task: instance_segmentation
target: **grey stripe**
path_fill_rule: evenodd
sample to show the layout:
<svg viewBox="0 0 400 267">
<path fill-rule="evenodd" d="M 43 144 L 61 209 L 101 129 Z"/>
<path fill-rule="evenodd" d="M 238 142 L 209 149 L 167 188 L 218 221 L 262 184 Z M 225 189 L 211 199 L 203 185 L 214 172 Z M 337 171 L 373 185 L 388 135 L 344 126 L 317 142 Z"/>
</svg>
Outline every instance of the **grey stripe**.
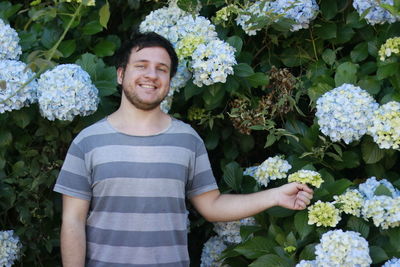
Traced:
<svg viewBox="0 0 400 267">
<path fill-rule="evenodd" d="M 169 263 L 178 262 L 182 260 L 188 260 L 188 256 L 187 249 L 185 245 L 150 247 L 127 247 L 121 246 L 117 247 L 105 245 L 101 245 L 93 243 L 88 242 L 88 257 L 99 261 L 119 263 L 144 264 L 148 264 Z M 161 258 L 163 262 L 160 262 Z"/>
<path fill-rule="evenodd" d="M 112 178 L 93 183 L 93 197 L 106 196 L 121 196 L 144 197 L 168 197 L 185 198 L 184 190 L 185 188 L 185 184 L 177 179 L 169 179 L 163 178 L 159 179 L 155 178 Z"/>
<path fill-rule="evenodd" d="M 82 130 L 75 139 L 76 142 L 78 143 L 83 139 L 90 135 L 98 135 L 110 133 L 115 133 L 115 130 L 109 127 L 108 124 L 108 123 L 104 117 L 103 119 L 97 122 Z"/>
<path fill-rule="evenodd" d="M 185 148 L 194 152 L 195 152 L 196 145 L 201 141 L 192 134 L 181 133 L 173 134 L 165 134 L 154 136 L 149 136 L 143 137 L 137 136 L 133 138 L 132 136 L 116 133 L 112 133 L 108 134 L 98 134 L 90 136 L 84 138 L 78 143 L 80 147 L 84 147 L 85 152 L 89 152 L 94 149 L 103 146 L 115 145 L 134 146 L 173 146 Z"/>
<path fill-rule="evenodd" d="M 104 212 L 91 212 L 86 225 L 104 229 L 122 231 L 162 231 L 183 230 L 187 230 L 187 214 L 173 213 L 147 213 L 143 214 L 139 213 L 130 213 Z"/>
<path fill-rule="evenodd" d="M 196 175 L 191 183 L 191 188 L 196 188 L 211 184 L 215 182 L 215 179 L 211 169 L 208 170 L 203 172 Z"/>
<path fill-rule="evenodd" d="M 79 146 L 75 143 L 75 139 L 71 144 L 68 150 L 67 155 L 69 154 L 79 158 L 84 159 L 84 157 L 83 153 L 80 149 Z"/>
<path fill-rule="evenodd" d="M 56 192 L 66 195 L 74 197 L 81 199 L 90 201 L 91 199 L 91 193 L 81 191 L 77 190 L 73 190 L 69 188 L 67 188 L 58 184 L 56 184 L 53 190 Z"/>
<path fill-rule="evenodd" d="M 168 263 L 147 264 L 129 264 L 105 262 L 94 260 L 87 259 L 86 261 L 86 265 L 84 266 L 91 267 L 189 267 L 190 263 L 189 261 L 183 261 Z"/>
<path fill-rule="evenodd" d="M 67 155 L 68 159 L 65 160 L 63 165 L 62 168 L 63 170 L 79 175 L 83 173 L 85 173 L 89 176 L 86 168 L 85 161 L 81 158 L 71 154 L 69 154 Z"/>
<path fill-rule="evenodd" d="M 209 170 L 211 167 L 208 156 L 207 154 L 202 154 L 204 155 L 199 156 L 196 158 L 196 162 L 195 166 L 194 175 L 196 175 L 200 173 L 206 171 L 204 170 Z"/>
<path fill-rule="evenodd" d="M 170 163 L 188 166 L 190 161 L 194 159 L 195 155 L 193 152 L 185 148 L 164 146 L 135 146 L 110 145 L 106 146 L 102 146 L 92 150 L 84 155 L 87 162 L 92 162 L 93 167 L 109 162 L 123 162 L 158 163 Z"/>
<path fill-rule="evenodd" d="M 187 230 L 171 231 L 152 231 L 142 232 L 124 231 L 106 230 L 98 228 L 87 226 L 86 228 L 87 242 L 99 244 L 104 244 L 112 246 L 146 247 L 170 246 L 179 245 L 186 245 L 187 241 Z"/>
<path fill-rule="evenodd" d="M 216 184 L 212 184 L 203 187 L 197 188 L 195 188 L 187 192 L 187 196 L 188 198 L 192 198 L 193 197 L 201 194 L 207 192 L 218 189 L 218 186 Z"/>
<path fill-rule="evenodd" d="M 126 177 L 135 178 L 160 178 L 175 179 L 184 183 L 187 181 L 181 179 L 184 179 L 188 176 L 188 168 L 184 166 L 176 164 L 166 163 L 154 163 L 132 162 L 111 162 L 98 165 L 94 167 L 92 177 L 95 177 L 95 183 L 104 179 L 118 177 L 122 178 Z"/>
<path fill-rule="evenodd" d="M 113 197 L 96 197 L 92 198 L 92 203 L 93 211 L 97 211 L 127 213 L 185 213 L 186 210 L 185 203 L 181 198 L 163 197 L 165 198 L 155 197 L 119 197 L 115 196 Z"/>
<path fill-rule="evenodd" d="M 91 190 L 88 181 L 87 177 L 72 173 L 63 169 L 60 172 L 57 180 L 57 184 L 67 187 L 74 190 L 90 192 Z"/>
</svg>

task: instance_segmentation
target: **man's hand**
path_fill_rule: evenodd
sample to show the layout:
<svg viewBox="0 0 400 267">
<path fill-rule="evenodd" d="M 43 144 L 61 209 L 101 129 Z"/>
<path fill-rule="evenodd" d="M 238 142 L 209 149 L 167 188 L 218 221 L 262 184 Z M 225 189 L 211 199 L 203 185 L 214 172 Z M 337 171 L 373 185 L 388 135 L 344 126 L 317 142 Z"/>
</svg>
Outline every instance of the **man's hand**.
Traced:
<svg viewBox="0 0 400 267">
<path fill-rule="evenodd" d="M 313 196 L 313 190 L 306 185 L 299 183 L 293 182 L 295 183 L 290 183 L 274 189 L 275 190 L 274 194 L 277 200 L 277 205 L 286 208 L 294 210 L 301 210 L 305 209 L 307 205 L 309 205 L 311 200 Z"/>
</svg>

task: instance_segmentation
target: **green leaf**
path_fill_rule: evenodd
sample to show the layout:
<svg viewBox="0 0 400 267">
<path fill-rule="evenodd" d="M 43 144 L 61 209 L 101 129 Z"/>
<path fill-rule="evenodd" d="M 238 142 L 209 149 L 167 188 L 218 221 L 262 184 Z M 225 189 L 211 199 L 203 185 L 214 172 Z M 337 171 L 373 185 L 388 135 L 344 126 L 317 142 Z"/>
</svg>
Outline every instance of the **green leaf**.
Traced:
<svg viewBox="0 0 400 267">
<path fill-rule="evenodd" d="M 295 213 L 294 222 L 295 228 L 299 234 L 302 239 L 303 239 L 309 234 L 312 232 L 314 227 L 313 226 L 308 224 L 308 213 L 306 210 Z"/>
<path fill-rule="evenodd" d="M 99 57 L 111 56 L 113 55 L 116 48 L 115 44 L 112 42 L 108 40 L 103 39 L 98 43 L 96 45 L 93 49 L 94 53 Z"/>
<path fill-rule="evenodd" d="M 268 266 L 281 267 L 288 267 L 287 263 L 282 259 L 278 256 L 273 254 L 268 254 L 258 258 L 258 259 L 249 265 L 249 267 L 264 267 Z"/>
<path fill-rule="evenodd" d="M 19 111 L 15 111 L 12 113 L 12 117 L 16 125 L 20 127 L 20 128 L 24 128 L 32 121 L 34 113 L 33 115 L 31 112 L 27 112 L 24 110 L 17 110 Z"/>
<path fill-rule="evenodd" d="M 247 153 L 251 151 L 254 147 L 255 143 L 254 139 L 252 135 L 241 135 L 240 138 L 240 147 L 242 152 Z"/>
<path fill-rule="evenodd" d="M 102 31 L 103 27 L 102 26 L 99 22 L 100 21 L 95 20 L 93 21 L 91 21 L 85 25 L 82 29 L 82 33 L 85 35 L 93 35 Z"/>
<path fill-rule="evenodd" d="M 227 184 L 233 189 L 237 192 L 240 192 L 240 189 L 243 177 L 243 172 L 241 168 L 237 162 L 230 162 L 230 163 L 226 165 L 223 171 L 223 178 L 226 183 Z"/>
<path fill-rule="evenodd" d="M 291 210 L 281 207 L 276 206 L 267 210 L 267 213 L 272 216 L 282 218 L 292 216 L 295 211 Z"/>
<path fill-rule="evenodd" d="M 335 61 L 336 59 L 336 55 L 335 51 L 334 51 L 331 49 L 327 49 L 323 51 L 322 58 L 328 65 L 332 65 Z"/>
<path fill-rule="evenodd" d="M 347 179 L 339 179 L 332 183 L 325 186 L 322 184 L 323 187 L 329 192 L 331 196 L 336 195 L 340 195 L 348 188 L 354 184 L 349 180 Z"/>
<path fill-rule="evenodd" d="M 253 259 L 259 258 L 259 257 L 268 253 L 272 252 L 274 244 L 274 242 L 266 238 L 266 237 L 257 236 L 252 239 L 249 240 L 244 243 L 238 245 L 234 250 L 245 256 L 246 258 Z"/>
<path fill-rule="evenodd" d="M 242 77 L 248 77 L 254 74 L 254 70 L 251 67 L 251 66 L 245 63 L 239 63 L 232 68 L 234 68 L 234 72 L 235 76 Z"/>
<path fill-rule="evenodd" d="M 374 193 L 375 195 L 380 196 L 386 196 L 393 197 L 393 196 L 392 192 L 385 186 L 386 185 L 380 184 L 376 189 Z"/>
<path fill-rule="evenodd" d="M 322 1 L 321 4 L 321 9 L 322 15 L 323 15 L 325 19 L 329 20 L 333 18 L 337 13 L 338 12 L 337 3 L 336 1 Z"/>
<path fill-rule="evenodd" d="M 199 94 L 203 92 L 204 88 L 205 87 L 199 87 L 193 84 L 192 80 L 190 80 L 186 85 L 184 89 L 185 100 L 187 101 L 188 100 L 194 96 Z"/>
<path fill-rule="evenodd" d="M 276 138 L 275 134 L 271 133 L 269 133 L 267 137 L 266 144 L 265 142 L 264 148 L 270 147 L 271 146 L 276 142 Z"/>
<path fill-rule="evenodd" d="M 72 55 L 75 51 L 76 47 L 76 41 L 74 40 L 65 40 L 61 42 L 58 48 L 58 50 L 62 53 L 64 57 L 68 57 Z"/>
<path fill-rule="evenodd" d="M 337 67 L 336 73 L 334 78 L 335 80 L 335 86 L 337 87 L 345 83 L 354 84 L 356 83 L 357 79 L 357 71 L 358 65 L 354 64 L 350 62 L 344 62 Z"/>
<path fill-rule="evenodd" d="M 367 239 L 369 234 L 370 228 L 367 222 L 363 219 L 353 216 L 351 216 L 347 223 L 347 226 L 348 230 L 352 230 L 353 231 L 358 232 L 366 239 Z"/>
<path fill-rule="evenodd" d="M 325 93 L 333 89 L 332 86 L 329 85 L 325 83 L 317 83 L 309 88 L 308 91 L 308 95 L 313 102 L 316 102 L 317 99 Z"/>
<path fill-rule="evenodd" d="M 6 1 L 2 2 L 0 2 L 0 18 L 8 20 L 7 19 L 19 11 L 23 5 L 22 4 L 18 4 L 12 5 L 10 2 Z"/>
<path fill-rule="evenodd" d="M 371 77 L 368 77 L 363 79 L 358 82 L 358 84 L 361 88 L 365 90 L 370 94 L 375 95 L 379 93 L 381 89 L 381 87 L 380 83 L 376 78 L 375 76 Z"/>
<path fill-rule="evenodd" d="M 259 72 L 257 72 L 246 78 L 250 83 L 253 87 L 256 87 L 268 85 L 269 81 L 268 76 L 267 78 L 266 74 Z"/>
<path fill-rule="evenodd" d="M 214 130 L 207 134 L 207 135 L 205 139 L 205 143 L 207 150 L 212 150 L 216 148 L 218 144 L 220 136 L 218 131 L 214 131 Z"/>
<path fill-rule="evenodd" d="M 371 164 L 375 163 L 379 161 L 384 157 L 385 153 L 383 150 L 381 150 L 375 142 L 373 142 L 371 138 L 365 138 L 361 144 L 361 147 L 362 157 L 365 163 L 370 164 Z"/>
<path fill-rule="evenodd" d="M 235 55 L 241 54 L 240 53 L 242 49 L 243 43 L 242 39 L 238 36 L 232 36 L 228 38 L 227 41 L 228 44 L 235 48 Z"/>
<path fill-rule="evenodd" d="M 367 43 L 363 42 L 355 46 L 355 48 L 351 51 L 350 56 L 353 62 L 359 62 L 365 60 L 368 56 L 368 47 Z"/>
<path fill-rule="evenodd" d="M 287 48 L 285 49 L 284 49 L 280 56 L 280 58 L 285 65 L 285 66 L 290 67 L 295 67 L 299 66 L 309 60 L 309 56 L 302 50 L 293 48 Z"/>
<path fill-rule="evenodd" d="M 58 40 L 60 36 L 60 34 L 57 30 L 45 27 L 44 29 L 40 40 L 44 47 L 48 49 L 52 48 L 52 47 Z"/>
<path fill-rule="evenodd" d="M 378 66 L 377 73 L 377 78 L 380 80 L 382 80 L 389 77 L 394 75 L 400 71 L 400 64 L 396 62 L 392 62 L 390 63 L 386 63 Z"/>
<path fill-rule="evenodd" d="M 313 244 L 309 244 L 306 246 L 304 248 L 301 252 L 299 256 L 299 261 L 304 260 L 315 260 L 316 257 L 315 252 L 315 246 L 318 244 L 316 243 L 311 243 Z"/>
<path fill-rule="evenodd" d="M 195 12 L 196 9 L 198 4 L 197 0 L 178 0 L 177 3 L 178 7 L 183 10 L 189 12 Z"/>
<path fill-rule="evenodd" d="M 99 11 L 99 22 L 102 27 L 107 28 L 107 24 L 109 20 L 110 16 L 109 4 L 107 0 L 106 2 L 101 8 Z"/>
<path fill-rule="evenodd" d="M 203 99 L 205 104 L 205 109 L 210 110 L 214 109 L 220 105 L 225 95 L 225 91 L 221 84 L 219 83 L 208 86 L 202 96 Z"/>
<path fill-rule="evenodd" d="M 329 22 L 327 22 L 321 25 L 317 25 L 320 27 L 315 27 L 315 32 L 317 36 L 324 40 L 326 40 L 336 38 L 337 34 L 337 27 L 335 23 Z"/>
<path fill-rule="evenodd" d="M 10 131 L 3 129 L 1 129 L 0 134 L 0 147 L 2 147 L 10 145 L 12 141 L 13 137 L 12 138 L 12 133 Z"/>
<path fill-rule="evenodd" d="M 372 259 L 372 263 L 375 264 L 380 263 L 389 259 L 388 255 L 386 253 L 381 247 L 375 246 L 370 246 L 370 255 Z"/>
</svg>

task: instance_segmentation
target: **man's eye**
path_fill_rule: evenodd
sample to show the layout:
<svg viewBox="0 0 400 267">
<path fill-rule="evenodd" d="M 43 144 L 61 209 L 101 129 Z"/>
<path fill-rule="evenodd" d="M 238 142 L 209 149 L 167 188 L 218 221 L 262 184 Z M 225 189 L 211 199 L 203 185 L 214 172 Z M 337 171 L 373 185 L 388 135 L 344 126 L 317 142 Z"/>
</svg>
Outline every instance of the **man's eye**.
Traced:
<svg viewBox="0 0 400 267">
<path fill-rule="evenodd" d="M 144 65 L 135 65 L 135 68 L 143 69 L 144 67 Z"/>
<path fill-rule="evenodd" d="M 165 68 L 158 68 L 159 71 L 163 72 L 167 72 L 167 69 Z"/>
</svg>

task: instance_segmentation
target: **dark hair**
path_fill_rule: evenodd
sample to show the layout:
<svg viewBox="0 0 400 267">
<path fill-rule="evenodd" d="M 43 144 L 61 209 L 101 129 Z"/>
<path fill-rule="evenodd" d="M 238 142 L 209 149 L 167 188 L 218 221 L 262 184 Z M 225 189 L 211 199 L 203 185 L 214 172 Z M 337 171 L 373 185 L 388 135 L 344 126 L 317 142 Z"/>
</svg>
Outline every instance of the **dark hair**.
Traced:
<svg viewBox="0 0 400 267">
<path fill-rule="evenodd" d="M 167 39 L 160 35 L 154 32 L 140 33 L 138 32 L 133 34 L 133 36 L 121 46 L 116 55 L 116 68 L 121 68 L 125 69 L 128 63 L 131 52 L 133 48 L 138 48 L 138 50 L 149 47 L 161 47 L 165 49 L 169 55 L 171 62 L 170 76 L 171 78 L 176 74 L 177 70 L 178 62 L 178 58 L 173 46 Z"/>
</svg>

